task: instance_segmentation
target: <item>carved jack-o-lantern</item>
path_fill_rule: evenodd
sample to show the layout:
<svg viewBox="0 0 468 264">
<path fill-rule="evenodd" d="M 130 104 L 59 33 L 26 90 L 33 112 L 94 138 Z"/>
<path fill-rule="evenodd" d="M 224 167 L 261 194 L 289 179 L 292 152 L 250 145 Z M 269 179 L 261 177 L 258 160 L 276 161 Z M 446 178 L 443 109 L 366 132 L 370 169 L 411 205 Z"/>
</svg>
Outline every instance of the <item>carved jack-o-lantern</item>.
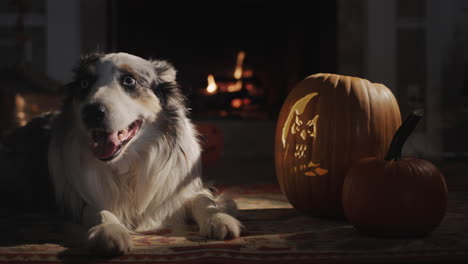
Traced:
<svg viewBox="0 0 468 264">
<path fill-rule="evenodd" d="M 361 158 L 371 155 L 383 158 L 392 136 L 401 123 L 401 119 L 398 105 L 391 91 L 382 84 L 374 84 L 364 79 L 332 74 L 317 74 L 308 77 L 297 85 L 290 93 L 284 103 L 277 122 L 275 149 L 275 161 L 278 181 L 283 191 L 293 206 L 300 211 L 319 216 L 343 216 L 343 210 L 341 204 L 341 194 L 344 176 L 353 162 Z"/>
<path fill-rule="evenodd" d="M 314 163 L 310 156 L 310 151 L 307 150 L 312 147 L 317 134 L 317 123 L 319 116 L 313 108 L 316 104 L 308 104 L 319 93 L 310 93 L 298 100 L 292 107 L 283 126 L 281 137 L 283 148 L 286 148 L 285 155 L 288 156 L 293 156 L 296 164 L 290 168 L 291 173 L 302 173 L 309 176 L 323 175 L 328 172 L 328 170 L 321 168 L 320 164 Z M 304 112 L 306 108 L 312 119 L 305 118 Z"/>
</svg>

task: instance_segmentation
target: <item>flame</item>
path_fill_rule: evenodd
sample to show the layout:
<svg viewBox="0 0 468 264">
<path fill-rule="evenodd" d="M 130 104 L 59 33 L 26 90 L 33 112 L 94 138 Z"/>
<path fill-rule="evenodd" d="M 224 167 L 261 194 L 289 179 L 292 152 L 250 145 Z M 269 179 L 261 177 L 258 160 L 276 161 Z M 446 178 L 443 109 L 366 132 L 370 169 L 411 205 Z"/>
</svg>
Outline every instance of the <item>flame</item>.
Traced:
<svg viewBox="0 0 468 264">
<path fill-rule="evenodd" d="M 235 92 L 240 91 L 242 90 L 242 86 L 243 84 L 241 80 L 238 80 L 237 82 L 228 86 L 227 89 L 228 92 Z"/>
<path fill-rule="evenodd" d="M 238 80 L 242 78 L 243 70 L 243 62 L 245 58 L 246 53 L 244 51 L 240 51 L 239 53 L 238 51 L 236 65 L 234 73 L 234 78 Z"/>
<path fill-rule="evenodd" d="M 209 74 L 207 78 L 208 85 L 206 89 L 207 92 L 211 94 L 216 93 L 216 92 L 218 88 L 215 81 L 214 76 L 211 74 Z"/>
</svg>

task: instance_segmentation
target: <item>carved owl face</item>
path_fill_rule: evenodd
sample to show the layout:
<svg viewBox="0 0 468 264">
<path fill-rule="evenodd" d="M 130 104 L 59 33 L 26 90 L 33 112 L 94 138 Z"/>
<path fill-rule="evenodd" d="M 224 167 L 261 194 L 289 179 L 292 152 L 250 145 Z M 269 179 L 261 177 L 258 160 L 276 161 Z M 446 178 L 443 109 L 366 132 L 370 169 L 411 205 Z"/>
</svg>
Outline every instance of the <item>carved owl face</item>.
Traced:
<svg viewBox="0 0 468 264">
<path fill-rule="evenodd" d="M 293 106 L 288 116 L 283 128 L 282 139 L 283 147 L 286 149 L 284 158 L 292 159 L 290 169 L 292 173 L 299 173 L 308 176 L 321 176 L 326 174 L 328 170 L 320 168 L 320 164 L 313 163 L 312 150 L 317 134 L 317 123 L 319 119 L 319 115 L 314 113 L 310 114 L 313 109 L 310 103 L 312 99 L 318 95 L 318 93 L 310 93 L 298 100 Z M 313 116 L 309 120 L 303 112 L 307 110 L 308 116 Z"/>
<path fill-rule="evenodd" d="M 316 125 L 318 118 L 317 114 L 313 119 L 309 120 L 303 120 L 303 114 L 295 110 L 295 116 L 294 121 L 291 127 L 291 131 L 290 133 L 296 137 L 296 140 L 294 156 L 299 159 L 305 159 L 305 152 L 308 148 L 308 145 L 313 144 L 316 136 Z"/>
</svg>

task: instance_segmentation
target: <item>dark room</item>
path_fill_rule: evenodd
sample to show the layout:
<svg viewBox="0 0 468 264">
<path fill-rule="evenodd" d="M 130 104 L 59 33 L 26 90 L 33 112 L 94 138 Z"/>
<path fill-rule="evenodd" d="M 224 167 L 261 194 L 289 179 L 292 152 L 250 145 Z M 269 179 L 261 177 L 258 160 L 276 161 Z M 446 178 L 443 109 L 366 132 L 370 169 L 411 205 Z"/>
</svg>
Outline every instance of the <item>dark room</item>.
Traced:
<svg viewBox="0 0 468 264">
<path fill-rule="evenodd" d="M 344 0 L 298 1 L 235 0 L 229 1 L 31 0 L 5 0 L 0 5 L 0 263 L 354 263 L 468 263 L 468 0 Z"/>
</svg>

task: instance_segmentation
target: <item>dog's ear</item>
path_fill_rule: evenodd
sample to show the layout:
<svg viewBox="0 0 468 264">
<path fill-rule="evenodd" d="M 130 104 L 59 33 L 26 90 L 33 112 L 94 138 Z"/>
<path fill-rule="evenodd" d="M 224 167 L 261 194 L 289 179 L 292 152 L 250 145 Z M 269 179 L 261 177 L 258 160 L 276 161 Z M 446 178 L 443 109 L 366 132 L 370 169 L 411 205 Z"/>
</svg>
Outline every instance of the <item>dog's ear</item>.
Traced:
<svg viewBox="0 0 468 264">
<path fill-rule="evenodd" d="M 176 80 L 176 76 L 177 72 L 176 70 L 171 63 L 168 62 L 163 60 L 152 60 L 149 62 L 151 62 L 156 73 L 156 77 L 158 81 L 159 84 L 166 83 L 174 83 Z"/>
</svg>

